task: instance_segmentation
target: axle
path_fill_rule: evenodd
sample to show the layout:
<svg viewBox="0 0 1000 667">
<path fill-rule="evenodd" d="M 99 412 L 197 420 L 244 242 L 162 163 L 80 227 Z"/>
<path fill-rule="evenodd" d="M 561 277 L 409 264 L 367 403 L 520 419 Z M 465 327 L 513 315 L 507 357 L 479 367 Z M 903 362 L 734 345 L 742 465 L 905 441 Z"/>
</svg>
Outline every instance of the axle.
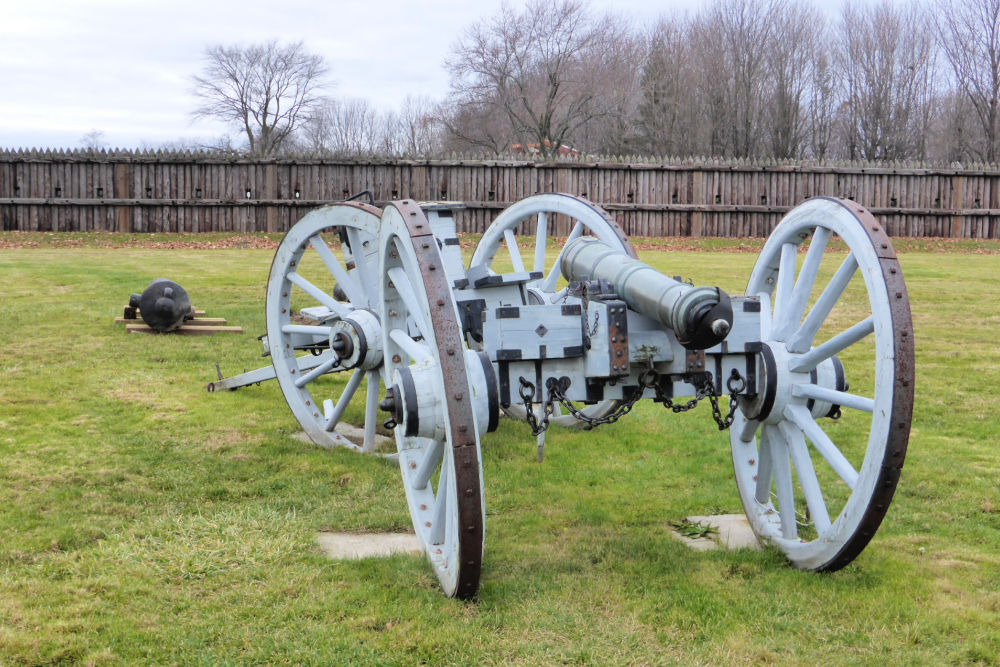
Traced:
<svg viewBox="0 0 1000 667">
<path fill-rule="evenodd" d="M 660 322 L 674 331 L 679 342 L 688 349 L 701 350 L 715 346 L 724 340 L 732 328 L 733 312 L 729 296 L 717 287 L 698 287 L 667 277 L 648 265 L 614 250 L 596 238 L 580 237 L 567 245 L 561 260 L 561 272 L 570 281 L 605 280 L 613 286 L 617 294 L 634 310 Z"/>
</svg>

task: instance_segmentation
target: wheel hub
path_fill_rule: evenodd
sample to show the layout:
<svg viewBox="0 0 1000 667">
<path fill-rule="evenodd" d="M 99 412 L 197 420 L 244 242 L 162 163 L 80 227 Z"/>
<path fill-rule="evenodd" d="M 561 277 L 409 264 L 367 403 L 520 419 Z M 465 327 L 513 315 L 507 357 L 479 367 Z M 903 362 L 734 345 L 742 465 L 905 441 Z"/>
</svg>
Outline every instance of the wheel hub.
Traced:
<svg viewBox="0 0 1000 667">
<path fill-rule="evenodd" d="M 344 369 L 359 368 L 365 370 L 377 369 L 382 363 L 382 336 L 381 327 L 376 316 L 367 310 L 356 310 L 332 323 L 328 346 L 339 356 L 339 366 Z"/>
<path fill-rule="evenodd" d="M 379 405 L 382 410 L 390 413 L 392 420 L 402 427 L 406 436 L 416 436 L 441 440 L 448 426 L 445 400 L 436 389 L 436 379 L 441 370 L 437 362 L 427 362 L 422 364 L 402 367 L 392 370 L 391 385 Z M 467 373 L 470 379 L 471 397 L 478 435 L 496 430 L 499 414 L 499 405 L 496 378 L 488 358 L 484 353 L 465 349 L 464 358 Z"/>
<path fill-rule="evenodd" d="M 795 385 L 814 385 L 827 389 L 844 392 L 849 388 L 842 364 L 836 356 L 824 360 L 811 371 L 796 371 L 792 369 L 802 355 L 789 352 L 783 343 L 776 341 L 762 344 L 761 359 L 763 370 L 761 375 L 760 390 L 755 396 L 740 399 L 740 405 L 747 418 L 766 424 L 776 424 L 785 419 L 785 408 L 790 405 L 801 405 L 806 407 L 814 418 L 826 417 L 837 418 L 841 407 L 830 402 L 796 395 Z"/>
</svg>

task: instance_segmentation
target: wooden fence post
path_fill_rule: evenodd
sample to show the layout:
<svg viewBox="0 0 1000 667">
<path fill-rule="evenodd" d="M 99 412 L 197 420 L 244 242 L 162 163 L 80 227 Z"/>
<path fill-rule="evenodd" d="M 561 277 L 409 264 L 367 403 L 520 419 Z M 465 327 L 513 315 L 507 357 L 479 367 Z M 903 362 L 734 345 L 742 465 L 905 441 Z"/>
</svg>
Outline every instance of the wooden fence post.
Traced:
<svg viewBox="0 0 1000 667">
<path fill-rule="evenodd" d="M 130 171 L 130 164 L 123 162 L 115 165 L 114 199 L 132 199 L 134 195 L 131 190 L 131 185 L 132 181 Z M 133 209 L 131 205 L 119 205 L 117 208 L 117 232 L 122 233 L 132 233 Z"/>
<path fill-rule="evenodd" d="M 270 163 L 265 166 L 265 171 L 264 198 L 270 200 L 275 200 L 279 198 L 277 183 L 277 163 Z M 266 231 L 269 233 L 274 233 L 278 231 L 278 207 L 269 204 L 266 208 Z"/>
<path fill-rule="evenodd" d="M 964 216 L 958 213 L 958 210 L 964 208 L 966 181 L 965 176 L 953 175 L 951 179 L 951 186 L 952 190 L 951 205 L 955 212 L 951 219 L 950 232 L 951 238 L 963 238 L 963 224 Z"/>
<path fill-rule="evenodd" d="M 690 175 L 691 181 L 691 203 L 700 206 L 705 204 L 705 189 L 704 184 L 705 176 L 705 172 L 693 168 Z M 702 237 L 704 231 L 704 224 L 703 213 L 699 209 L 692 212 L 691 219 L 690 236 L 694 238 Z"/>
</svg>

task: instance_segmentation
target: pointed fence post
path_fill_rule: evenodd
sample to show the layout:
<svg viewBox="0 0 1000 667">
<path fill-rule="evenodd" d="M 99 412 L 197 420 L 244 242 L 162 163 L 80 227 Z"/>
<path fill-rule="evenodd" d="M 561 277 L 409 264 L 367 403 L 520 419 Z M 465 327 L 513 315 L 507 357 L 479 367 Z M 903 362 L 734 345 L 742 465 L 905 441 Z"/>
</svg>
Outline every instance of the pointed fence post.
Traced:
<svg viewBox="0 0 1000 667">
<path fill-rule="evenodd" d="M 122 162 L 115 165 L 114 198 L 119 200 L 126 199 L 132 199 L 131 184 L 132 182 L 130 170 L 131 162 Z M 117 205 L 117 218 L 116 231 L 120 233 L 132 233 L 132 228 L 133 208 L 131 204 L 125 205 Z"/>
</svg>

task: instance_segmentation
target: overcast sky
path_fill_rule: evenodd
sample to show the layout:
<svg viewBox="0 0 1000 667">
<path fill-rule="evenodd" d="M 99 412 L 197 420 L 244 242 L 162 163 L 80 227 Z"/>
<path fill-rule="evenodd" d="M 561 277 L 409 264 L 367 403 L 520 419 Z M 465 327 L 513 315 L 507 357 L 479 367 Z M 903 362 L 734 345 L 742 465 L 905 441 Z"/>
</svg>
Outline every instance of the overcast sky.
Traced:
<svg viewBox="0 0 1000 667">
<path fill-rule="evenodd" d="M 303 40 L 310 51 L 322 55 L 330 66 L 336 97 L 365 97 L 383 109 L 394 108 L 409 93 L 441 99 L 447 94 L 447 77 L 442 65 L 450 47 L 468 25 L 497 11 L 501 0 L 237 0 L 0 0 L 0 147 L 79 147 L 83 136 L 94 129 L 103 132 L 107 146 L 140 147 L 181 140 L 209 140 L 232 130 L 207 121 L 191 122 L 190 112 L 196 106 L 189 77 L 200 70 L 206 45 Z M 596 10 L 615 9 L 645 26 L 655 21 L 659 13 L 696 8 L 698 0 L 591 0 Z"/>
</svg>

